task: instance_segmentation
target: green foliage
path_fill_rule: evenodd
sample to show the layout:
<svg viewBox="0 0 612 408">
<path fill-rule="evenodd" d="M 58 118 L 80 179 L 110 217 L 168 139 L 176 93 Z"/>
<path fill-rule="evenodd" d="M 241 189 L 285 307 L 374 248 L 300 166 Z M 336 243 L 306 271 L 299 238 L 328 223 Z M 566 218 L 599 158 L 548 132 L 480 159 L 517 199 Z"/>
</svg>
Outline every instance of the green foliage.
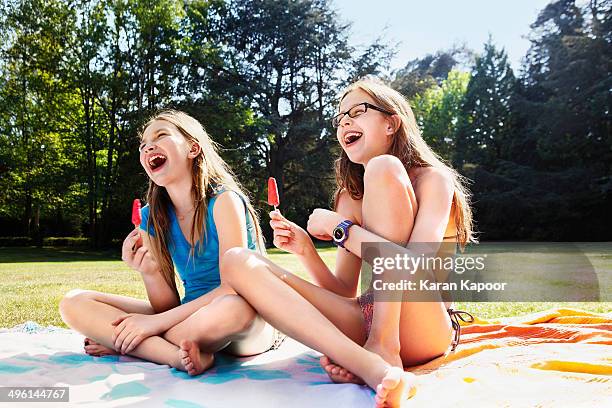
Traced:
<svg viewBox="0 0 612 408">
<path fill-rule="evenodd" d="M 394 50 L 379 39 L 360 47 L 350 46 L 347 28 L 327 0 L 280 1 L 78 0 L 5 0 L 0 3 L 0 227 L 3 235 L 26 236 L 40 246 L 43 236 L 83 236 L 95 245 L 106 245 L 122 237 L 130 228 L 127 216 L 132 198 L 144 196 L 147 179 L 139 163 L 137 149 L 139 128 L 158 108 L 181 108 L 200 120 L 223 149 L 222 153 L 264 213 L 268 210 L 265 200 L 265 178 L 275 176 L 279 182 L 282 210 L 293 220 L 303 225 L 313 207 L 328 206 L 334 186 L 332 163 L 339 149 L 327 120 L 335 110 L 337 93 L 349 82 L 368 74 L 383 75 Z M 609 239 L 612 180 L 611 82 L 612 46 L 612 1 L 594 0 L 577 4 L 574 0 L 556 0 L 544 8 L 530 29 L 531 46 L 519 76 L 515 78 L 504 53 L 489 42 L 477 59 L 468 49 L 456 47 L 410 61 L 390 78 L 392 85 L 410 99 L 425 138 L 437 152 L 472 179 L 477 223 L 484 239 Z"/>
<path fill-rule="evenodd" d="M 455 136 L 457 132 L 457 126 L 461 118 L 461 111 L 470 76 L 468 73 L 453 70 L 449 72 L 447 77 L 440 86 L 434 85 L 412 99 L 411 104 L 424 139 L 433 149 L 437 153 L 449 162 L 453 161 L 456 148 Z"/>
<path fill-rule="evenodd" d="M 231 98 L 251 108 L 253 112 L 253 124 L 241 134 L 241 140 L 231 140 L 232 145 L 240 149 L 241 161 L 234 163 L 246 185 L 260 203 L 265 201 L 265 179 L 270 175 L 278 179 L 281 208 L 289 217 L 303 224 L 313 207 L 327 205 L 334 187 L 332 163 L 332 150 L 336 143 L 327 120 L 334 110 L 335 98 L 348 79 L 376 72 L 388 61 L 389 51 L 377 41 L 360 54 L 349 45 L 347 39 L 347 27 L 338 24 L 338 17 L 326 0 L 281 1 L 233 1 L 228 4 L 227 13 L 222 20 L 223 34 L 222 38 L 224 67 L 218 71 L 213 88 L 223 90 Z"/>
<path fill-rule="evenodd" d="M 476 62 L 466 91 L 456 135 L 456 154 L 454 162 L 456 166 L 460 168 L 466 163 L 479 163 L 486 166 L 508 157 L 506 150 L 513 136 L 515 129 L 513 125 L 512 105 L 516 83 L 513 72 L 508 62 L 505 50 L 497 51 L 490 38 L 485 47 L 483 55 L 476 58 Z"/>
<path fill-rule="evenodd" d="M 433 54 L 429 54 L 422 58 L 415 59 L 408 62 L 405 67 L 395 72 L 391 85 L 395 89 L 411 100 L 418 95 L 422 95 L 429 89 L 437 85 L 441 85 L 447 78 L 450 72 L 469 62 L 473 58 L 472 51 L 464 47 L 455 47 L 451 49 L 437 52 Z"/>
<path fill-rule="evenodd" d="M 462 119 L 457 136 L 457 154 L 455 162 L 473 181 L 476 219 L 483 239 L 587 240 L 604 240 L 610 238 L 609 226 L 612 221 L 609 210 L 612 203 L 611 182 L 612 147 L 610 109 L 612 46 L 609 32 L 603 29 L 612 12 L 612 2 L 593 1 L 580 7 L 573 0 L 560 0 L 551 3 L 542 10 L 532 27 L 531 45 L 518 85 L 514 82 L 504 54 L 496 51 L 491 44 L 486 44 L 484 55 L 478 59 L 466 95 Z"/>
</svg>

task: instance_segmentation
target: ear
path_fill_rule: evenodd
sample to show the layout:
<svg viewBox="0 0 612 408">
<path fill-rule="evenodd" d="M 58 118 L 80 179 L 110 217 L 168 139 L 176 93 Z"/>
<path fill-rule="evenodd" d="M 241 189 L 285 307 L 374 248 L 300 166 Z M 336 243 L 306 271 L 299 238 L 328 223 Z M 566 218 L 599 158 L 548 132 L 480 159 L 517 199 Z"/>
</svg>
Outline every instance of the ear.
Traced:
<svg viewBox="0 0 612 408">
<path fill-rule="evenodd" d="M 198 143 L 193 143 L 190 148 L 189 155 L 188 153 L 188 158 L 190 158 L 192 159 L 196 157 L 200 154 L 202 149 Z"/>
<path fill-rule="evenodd" d="M 388 136 L 392 136 L 399 129 L 401 122 L 401 118 L 400 120 L 399 116 L 394 114 L 395 115 L 390 115 L 387 120 L 387 125 L 385 131 Z"/>
</svg>

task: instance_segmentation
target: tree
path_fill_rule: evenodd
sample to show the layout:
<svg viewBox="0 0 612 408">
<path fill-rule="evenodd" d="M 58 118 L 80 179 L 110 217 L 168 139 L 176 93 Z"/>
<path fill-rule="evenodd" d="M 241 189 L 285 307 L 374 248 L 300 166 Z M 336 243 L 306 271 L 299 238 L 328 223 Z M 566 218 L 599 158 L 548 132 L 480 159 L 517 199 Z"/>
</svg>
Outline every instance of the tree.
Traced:
<svg viewBox="0 0 612 408">
<path fill-rule="evenodd" d="M 311 208 L 328 202 L 333 187 L 332 150 L 336 143 L 327 120 L 331 115 L 337 93 L 350 76 L 367 74 L 379 68 L 379 64 L 368 64 L 362 53 L 355 59 L 351 58 L 352 50 L 347 41 L 347 26 L 338 24 L 338 17 L 326 0 L 285 1 L 233 1 L 228 4 L 228 13 L 223 20 L 224 68 L 219 70 L 217 86 L 225 89 L 254 111 L 256 125 L 251 134 L 235 144 L 241 147 L 244 159 L 253 171 L 249 176 L 260 181 L 272 176 L 278 178 L 281 208 L 299 222 L 305 220 Z M 249 187 L 263 200 L 264 182 Z M 368 49 L 376 51 L 372 59 L 384 52 L 384 47 L 373 45 Z M 360 61 L 357 68 L 350 69 L 353 61 Z M 290 193 L 293 200 L 283 200 Z"/>
<path fill-rule="evenodd" d="M 405 67 L 394 73 L 394 77 L 391 84 L 393 88 L 397 90 L 408 98 L 411 99 L 417 95 L 421 95 L 429 89 L 437 85 L 441 85 L 447 78 L 452 69 L 468 63 L 473 59 L 473 52 L 464 46 L 457 46 L 448 50 L 444 50 L 415 59 L 408 62 Z"/>
<path fill-rule="evenodd" d="M 511 141 L 515 130 L 512 106 L 516 85 L 516 81 L 504 50 L 497 51 L 491 39 L 486 43 L 483 55 L 476 58 L 476 62 L 467 88 L 461 114 L 461 118 L 457 127 L 455 165 L 460 169 L 466 162 L 473 162 L 491 166 L 498 160 L 508 158 L 507 146 Z"/>
<path fill-rule="evenodd" d="M 457 126 L 461 118 L 461 111 L 470 76 L 469 73 L 452 70 L 440 86 L 435 85 L 414 97 L 411 102 L 418 124 L 424 138 L 433 150 L 449 162 L 453 162 L 456 148 L 455 138 L 457 131 Z"/>
<path fill-rule="evenodd" d="M 70 23 L 74 17 L 72 11 L 61 1 L 22 0 L 9 3 L 4 10 L 5 29 L 3 37 L 9 40 L 2 49 L 2 68 L 4 79 L 0 91 L 1 119 L 0 129 L 4 136 L 3 144 L 8 151 L 7 168 L 3 177 L 9 188 L 2 190 L 0 200 L 10 212 L 21 212 L 22 233 L 40 239 L 39 222 L 41 213 L 60 201 L 61 193 L 66 190 L 68 181 L 64 176 L 70 167 L 62 148 L 62 136 L 67 130 L 57 114 L 58 107 L 70 107 L 73 101 L 70 92 L 56 74 L 62 60 L 69 32 Z"/>
</svg>

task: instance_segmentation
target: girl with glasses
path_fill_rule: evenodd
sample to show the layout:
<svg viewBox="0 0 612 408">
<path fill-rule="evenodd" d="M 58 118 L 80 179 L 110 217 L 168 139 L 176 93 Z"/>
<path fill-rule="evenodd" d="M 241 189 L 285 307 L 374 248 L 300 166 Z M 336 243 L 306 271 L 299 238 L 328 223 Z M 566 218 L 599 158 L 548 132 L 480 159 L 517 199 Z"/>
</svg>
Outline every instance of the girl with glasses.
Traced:
<svg viewBox="0 0 612 408">
<path fill-rule="evenodd" d="M 262 255 L 244 248 L 233 248 L 223 255 L 221 263 L 222 278 L 268 322 L 291 337 L 324 354 L 321 363 L 333 381 L 363 383 L 376 390 L 376 406 L 399 406 L 402 400 L 414 392 L 414 376 L 403 371 L 402 367 L 423 363 L 445 353 L 451 345 L 454 327 L 444 302 L 377 302 L 371 292 L 356 297 L 362 260 L 361 244 L 365 242 L 388 242 L 404 246 L 412 242 L 451 242 L 463 246 L 472 240 L 472 218 L 468 194 L 461 176 L 441 160 L 422 139 L 409 104 L 402 95 L 384 84 L 370 80 L 363 80 L 350 85 L 340 97 L 339 113 L 332 120 L 342 152 L 336 164 L 335 210 L 315 209 L 309 218 L 307 231 L 318 239 L 333 240 L 344 249 L 338 249 L 335 271 L 331 271 L 320 258 L 307 232 L 275 211 L 270 214 L 275 246 L 297 255 L 316 284 L 312 284 L 273 263 Z"/>
</svg>

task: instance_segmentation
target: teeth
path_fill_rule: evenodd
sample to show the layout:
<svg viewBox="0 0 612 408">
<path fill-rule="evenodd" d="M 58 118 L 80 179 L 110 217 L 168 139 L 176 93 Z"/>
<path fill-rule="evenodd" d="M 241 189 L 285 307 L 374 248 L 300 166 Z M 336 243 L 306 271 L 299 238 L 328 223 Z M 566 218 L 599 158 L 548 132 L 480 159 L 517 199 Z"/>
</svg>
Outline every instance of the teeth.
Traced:
<svg viewBox="0 0 612 408">
<path fill-rule="evenodd" d="M 350 144 L 357 140 L 358 139 L 362 136 L 362 133 L 358 132 L 349 132 L 344 135 L 344 137 L 345 143 Z"/>
<path fill-rule="evenodd" d="M 165 156 L 161 154 L 153 154 L 153 155 L 149 157 L 148 164 L 149 162 L 150 167 L 154 169 L 160 166 L 167 160 L 166 156 Z M 156 163 L 157 159 L 161 159 L 163 161 L 160 163 Z"/>
</svg>

